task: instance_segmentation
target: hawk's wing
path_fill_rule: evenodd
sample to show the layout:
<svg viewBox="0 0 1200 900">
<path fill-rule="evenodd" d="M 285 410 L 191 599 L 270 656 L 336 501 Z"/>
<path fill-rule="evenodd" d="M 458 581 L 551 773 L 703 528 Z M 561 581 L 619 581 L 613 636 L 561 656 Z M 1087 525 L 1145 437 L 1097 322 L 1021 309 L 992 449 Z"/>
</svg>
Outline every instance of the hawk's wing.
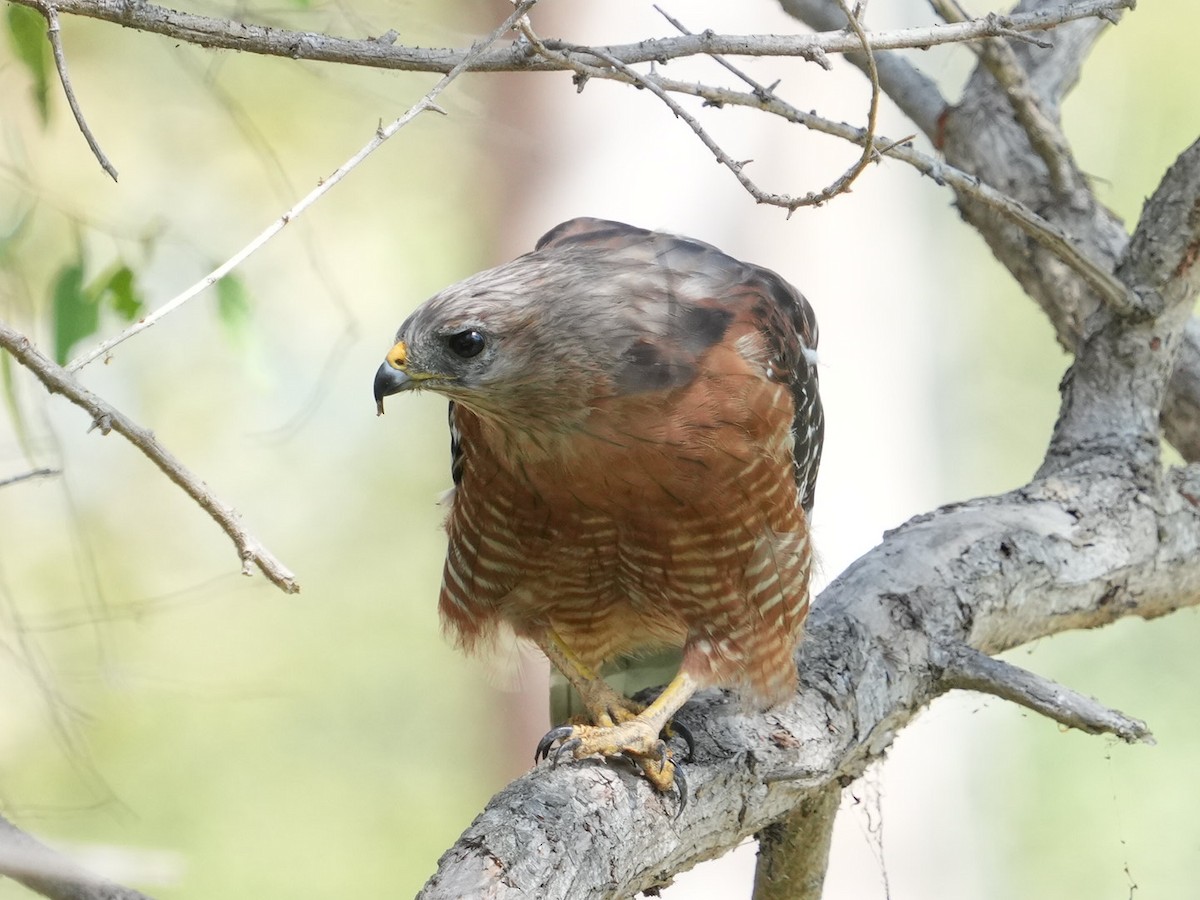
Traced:
<svg viewBox="0 0 1200 900">
<path fill-rule="evenodd" d="M 701 241 L 599 219 L 577 218 L 556 226 L 537 242 L 535 253 L 581 248 L 654 261 L 663 268 L 662 283 L 668 292 L 675 286 L 686 292 L 693 312 L 664 325 L 661 340 L 632 357 L 627 382 L 630 386 L 663 387 L 690 376 L 689 360 L 721 337 L 729 319 L 721 312 L 750 315 L 771 349 L 773 376 L 789 383 L 794 404 L 794 473 L 804 511 L 811 516 L 824 433 L 824 416 L 819 394 L 816 361 L 818 330 L 815 315 L 808 301 L 781 277 L 768 269 L 744 263 Z M 623 658 L 606 665 L 601 673 L 627 696 L 667 681 L 680 664 L 680 650 L 668 649 L 634 659 Z M 581 702 L 564 678 L 553 670 L 550 701 L 551 721 L 557 724 L 584 712 Z"/>
<path fill-rule="evenodd" d="M 803 295 L 772 270 L 739 261 L 702 241 L 595 218 L 577 218 L 556 226 L 539 240 L 533 255 L 559 253 L 601 254 L 612 263 L 626 262 L 631 284 L 653 302 L 635 308 L 638 336 L 625 352 L 617 386 L 630 392 L 668 388 L 691 380 L 699 354 L 721 339 L 732 322 L 747 319 L 761 333 L 770 352 L 768 376 L 789 385 L 794 403 L 795 477 L 803 507 L 811 515 L 824 434 L 824 415 L 819 395 L 816 356 L 818 330 L 814 311 Z"/>
</svg>

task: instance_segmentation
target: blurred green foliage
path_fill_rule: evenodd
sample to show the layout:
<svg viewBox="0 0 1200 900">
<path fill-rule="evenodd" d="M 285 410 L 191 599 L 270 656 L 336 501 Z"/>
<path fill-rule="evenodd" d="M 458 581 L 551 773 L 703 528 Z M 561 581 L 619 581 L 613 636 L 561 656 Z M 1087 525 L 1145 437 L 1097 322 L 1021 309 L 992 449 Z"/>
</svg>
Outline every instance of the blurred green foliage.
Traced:
<svg viewBox="0 0 1200 900">
<path fill-rule="evenodd" d="M 67 362 L 73 347 L 79 342 L 96 334 L 100 326 L 102 309 L 107 305 L 123 321 L 130 322 L 141 313 L 144 303 L 138 290 L 134 271 L 128 265 L 118 262 L 85 285 L 85 260 L 81 247 L 75 259 L 59 268 L 51 287 L 51 303 L 54 338 L 54 353 L 56 361 L 63 365 Z"/>
<path fill-rule="evenodd" d="M 6 21 L 9 41 L 17 59 L 26 67 L 32 79 L 31 87 L 34 103 L 43 124 L 49 122 L 49 86 L 51 67 L 51 49 L 46 37 L 47 25 L 45 18 L 33 8 L 9 4 L 6 11 Z"/>
</svg>

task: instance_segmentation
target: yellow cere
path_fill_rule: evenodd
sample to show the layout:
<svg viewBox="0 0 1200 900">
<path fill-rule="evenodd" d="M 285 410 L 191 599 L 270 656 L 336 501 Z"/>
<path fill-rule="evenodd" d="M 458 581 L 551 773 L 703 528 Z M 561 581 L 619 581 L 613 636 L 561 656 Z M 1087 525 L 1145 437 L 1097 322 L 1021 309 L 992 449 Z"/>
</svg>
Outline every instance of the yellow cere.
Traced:
<svg viewBox="0 0 1200 900">
<path fill-rule="evenodd" d="M 386 361 L 395 369 L 404 370 L 406 366 L 407 358 L 407 348 L 405 342 L 400 341 L 389 351 L 386 357 Z"/>
</svg>

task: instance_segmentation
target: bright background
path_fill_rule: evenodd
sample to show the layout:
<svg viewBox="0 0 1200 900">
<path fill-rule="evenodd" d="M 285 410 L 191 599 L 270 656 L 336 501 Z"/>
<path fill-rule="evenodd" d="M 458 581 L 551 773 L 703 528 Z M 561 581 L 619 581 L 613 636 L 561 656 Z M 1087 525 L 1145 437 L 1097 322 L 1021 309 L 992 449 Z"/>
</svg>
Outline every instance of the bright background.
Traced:
<svg viewBox="0 0 1200 900">
<path fill-rule="evenodd" d="M 43 464 L 62 467 L 63 477 L 0 490 L 0 805 L 12 820 L 162 899 L 413 895 L 486 799 L 526 765 L 545 723 L 543 665 L 516 652 L 467 662 L 442 639 L 434 610 L 444 546 L 434 499 L 448 484 L 444 404 L 432 398 L 402 398 L 376 420 L 368 385 L 397 325 L 417 303 L 446 284 L 524 251 L 554 223 L 584 213 L 683 232 L 775 269 L 804 291 L 819 312 L 828 439 L 815 516 L 825 582 L 908 517 L 947 502 L 1018 486 L 1037 468 L 1057 409 L 1057 381 L 1067 363 L 1044 319 L 957 218 L 948 193 L 894 161 L 870 168 L 847 197 L 792 216 L 757 206 L 650 94 L 594 82 L 578 95 L 567 75 L 466 76 L 442 98 L 450 116 L 422 116 L 239 271 L 252 301 L 250 321 L 229 333 L 207 293 L 84 373 L 85 383 L 155 432 L 299 575 L 304 592 L 287 598 L 260 578 L 243 578 L 228 539 L 120 437 L 88 433 L 84 415 L 18 371 L 13 376 L 19 416 L 0 420 L 0 478 Z M 826 896 L 1000 898 L 1124 897 L 1191 898 L 1200 867 L 1197 613 L 1188 609 L 1167 619 L 1057 637 L 1011 653 L 1009 658 L 1150 721 L 1159 746 L 1133 748 L 1071 732 L 989 697 L 948 695 L 902 733 L 887 759 L 845 792 Z M 90 276 L 121 259 L 140 271 L 151 305 L 164 302 L 235 251 L 431 86 L 436 78 L 215 52 L 68 16 L 63 30 L 74 82 L 90 124 L 122 175 L 117 186 L 98 170 L 53 84 L 51 126 L 39 125 L 25 69 L 0 47 L 0 235 L 17 230 L 0 277 L 0 314 L 50 346 L 48 295 L 55 272 L 84 248 Z M 1100 42 L 1067 109 L 1067 129 L 1102 198 L 1131 224 L 1165 168 L 1199 131 L 1200 108 L 1178 71 L 1200 29 L 1200 6 L 1146 3 Z M 357 36 L 397 29 L 406 44 L 464 46 L 507 14 L 501 1 L 374 3 L 246 10 L 244 19 Z M 766 189 L 801 194 L 833 180 L 857 151 L 742 110 L 705 111 L 705 123 Z M 533 16 L 540 33 L 588 43 L 672 33 L 648 3 L 545 0 Z M 868 97 L 862 77 L 838 60 L 832 74 L 799 62 L 753 61 L 744 67 L 801 107 L 860 123 Z M 798 31 L 771 2 L 668 4 L 692 31 Z M 670 899 L 748 897 L 753 846 L 680 877 Z M 952 97 L 973 60 L 966 48 L 916 54 Z M 871 7 L 874 28 L 930 21 L 916 1 Z M 723 79 L 712 62 L 671 63 L 675 77 Z M 885 107 L 881 132 L 899 138 L 913 128 Z M 0 898 L 29 896 L 0 881 Z"/>
</svg>

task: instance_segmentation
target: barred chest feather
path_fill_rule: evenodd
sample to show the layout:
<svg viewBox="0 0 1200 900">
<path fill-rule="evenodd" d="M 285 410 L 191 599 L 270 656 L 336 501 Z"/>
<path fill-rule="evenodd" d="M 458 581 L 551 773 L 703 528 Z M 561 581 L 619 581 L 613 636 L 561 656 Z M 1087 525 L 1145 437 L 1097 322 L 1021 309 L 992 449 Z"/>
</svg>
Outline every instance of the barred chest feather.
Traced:
<svg viewBox="0 0 1200 900">
<path fill-rule="evenodd" d="M 688 646 L 708 684 L 735 687 L 762 706 L 789 694 L 795 679 L 790 657 L 807 608 L 811 556 L 805 515 L 798 501 L 793 458 L 793 398 L 787 387 L 750 372 L 741 357 L 711 360 L 707 375 L 664 396 L 628 395 L 597 402 L 583 426 L 557 437 L 523 435 L 459 407 L 453 412 L 459 445 L 457 481 L 446 523 L 450 540 L 439 607 L 445 624 L 468 650 L 503 623 L 522 636 L 550 626 L 591 667 L 617 655 L 664 646 Z"/>
</svg>

